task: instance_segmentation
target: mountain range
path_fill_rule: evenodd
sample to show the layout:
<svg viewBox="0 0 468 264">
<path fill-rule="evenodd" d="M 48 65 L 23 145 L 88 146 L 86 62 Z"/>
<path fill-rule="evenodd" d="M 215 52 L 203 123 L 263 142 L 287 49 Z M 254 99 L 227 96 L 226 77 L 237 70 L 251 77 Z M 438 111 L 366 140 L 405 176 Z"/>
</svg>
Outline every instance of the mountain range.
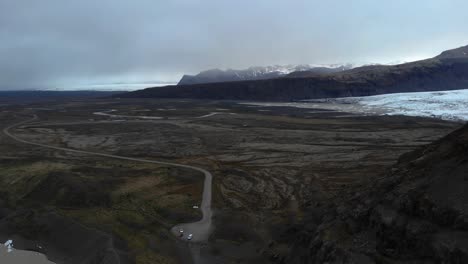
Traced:
<svg viewBox="0 0 468 264">
<path fill-rule="evenodd" d="M 203 71 L 196 75 L 184 75 L 179 82 L 178 85 L 184 85 L 208 83 L 225 82 L 236 81 L 255 80 L 276 78 L 287 75 L 293 72 L 307 72 L 317 74 L 331 73 L 344 71 L 353 68 L 353 65 L 349 64 L 343 65 L 322 65 L 318 66 L 305 64 L 303 65 L 288 65 L 284 66 L 278 65 L 262 67 L 260 66 L 239 70 L 230 69 L 224 70 L 218 69 L 214 69 Z"/>
<path fill-rule="evenodd" d="M 448 90 L 468 88 L 468 45 L 455 49 L 445 51 L 434 58 L 396 65 L 374 65 L 359 67 L 347 70 L 328 73 L 319 73 L 312 71 L 295 71 L 281 77 L 270 79 L 210 83 L 170 86 L 151 88 L 118 95 L 118 97 L 163 98 L 185 98 L 231 100 L 282 101 L 290 101 L 310 99 L 358 96 L 364 96 L 391 93 Z"/>
</svg>

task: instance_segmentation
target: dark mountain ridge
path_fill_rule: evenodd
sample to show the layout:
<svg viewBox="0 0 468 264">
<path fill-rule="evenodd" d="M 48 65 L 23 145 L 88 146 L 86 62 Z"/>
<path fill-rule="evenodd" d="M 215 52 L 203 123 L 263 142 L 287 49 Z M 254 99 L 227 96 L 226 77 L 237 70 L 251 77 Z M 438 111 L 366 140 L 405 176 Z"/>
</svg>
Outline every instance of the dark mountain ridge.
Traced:
<svg viewBox="0 0 468 264">
<path fill-rule="evenodd" d="M 308 72 L 316 74 L 339 72 L 353 68 L 352 65 L 333 65 L 329 67 L 320 67 L 308 65 L 288 65 L 284 66 L 276 65 L 274 66 L 258 67 L 250 67 L 246 69 L 240 70 L 228 69 L 226 70 L 214 69 L 203 71 L 196 75 L 184 75 L 177 85 L 201 84 L 210 83 L 226 82 L 239 81 L 254 80 L 269 79 L 284 76 L 292 72 Z"/>
<path fill-rule="evenodd" d="M 289 101 L 310 99 L 373 95 L 390 93 L 451 90 L 468 88 L 468 45 L 457 49 L 446 51 L 433 58 L 414 62 L 391 66 L 377 65 L 360 67 L 345 71 L 325 74 L 317 74 L 309 72 L 296 72 L 284 77 L 264 80 L 229 82 L 187 85 L 169 86 L 146 89 L 118 95 L 118 97 L 192 98 L 201 99 L 234 100 L 279 101 Z"/>
</svg>

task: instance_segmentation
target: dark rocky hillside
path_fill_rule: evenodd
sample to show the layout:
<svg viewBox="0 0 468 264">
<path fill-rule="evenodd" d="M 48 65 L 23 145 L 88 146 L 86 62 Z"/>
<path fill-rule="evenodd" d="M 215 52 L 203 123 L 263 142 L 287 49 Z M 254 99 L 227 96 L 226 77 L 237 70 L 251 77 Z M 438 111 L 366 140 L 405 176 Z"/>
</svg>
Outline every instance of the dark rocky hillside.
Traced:
<svg viewBox="0 0 468 264">
<path fill-rule="evenodd" d="M 287 101 L 308 99 L 374 95 L 387 93 L 450 90 L 468 88 L 468 46 L 448 51 L 434 58 L 415 62 L 391 66 L 385 66 L 381 65 L 360 67 L 346 71 L 326 74 L 317 74 L 309 72 L 297 72 L 281 78 L 262 80 L 186 85 L 170 86 L 155 88 L 150 88 L 129 93 L 117 95 L 119 97 L 150 98 L 188 98 L 211 99 L 272 101 Z"/>
<path fill-rule="evenodd" d="M 464 46 L 459 48 L 458 48 L 446 51 L 445 51 L 438 56 L 437 57 L 437 58 L 442 59 L 461 58 L 468 58 L 468 46 Z"/>
<path fill-rule="evenodd" d="M 352 65 L 346 65 L 326 67 L 316 67 L 308 65 L 291 65 L 283 66 L 275 65 L 277 66 L 255 67 L 251 67 L 241 70 L 230 69 L 226 70 L 215 69 L 203 71 L 196 75 L 184 75 L 177 85 L 185 85 L 209 83 L 225 82 L 240 81 L 253 80 L 270 79 L 284 76 L 292 72 L 306 72 L 309 74 L 324 74 L 344 71 L 352 68 Z"/>
<path fill-rule="evenodd" d="M 287 230 L 277 244 L 272 243 L 266 252 L 272 261 L 278 263 L 420 263 L 468 263 L 468 125 L 436 142 L 400 157 L 399 161 L 389 173 L 368 187 L 363 187 L 343 195 L 341 201 L 324 204 L 313 203 L 308 210 L 303 222 Z M 287 250 L 281 249 L 281 243 L 294 245 Z"/>
</svg>

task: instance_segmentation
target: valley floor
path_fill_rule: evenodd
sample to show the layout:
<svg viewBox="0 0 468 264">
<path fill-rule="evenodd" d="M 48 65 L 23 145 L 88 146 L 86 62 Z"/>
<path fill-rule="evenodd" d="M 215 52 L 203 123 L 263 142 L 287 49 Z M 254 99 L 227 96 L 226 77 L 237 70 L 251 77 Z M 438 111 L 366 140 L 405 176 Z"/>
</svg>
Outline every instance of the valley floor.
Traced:
<svg viewBox="0 0 468 264">
<path fill-rule="evenodd" d="M 197 246 L 199 257 L 206 263 L 269 263 L 272 252 L 281 253 L 287 251 L 288 243 L 281 235 L 303 218 L 305 209 L 337 197 L 341 192 L 367 183 L 383 174 L 402 154 L 438 139 L 459 127 L 459 123 L 430 118 L 402 116 L 364 116 L 354 113 L 316 108 L 303 109 L 290 105 L 279 107 L 275 105 L 252 106 L 233 102 L 178 100 L 97 99 L 65 102 L 31 103 L 23 105 L 0 102 L 1 129 L 37 115 L 37 120 L 17 127 L 10 132 L 25 140 L 59 147 L 191 165 L 206 169 L 213 174 L 213 191 L 214 231 L 208 241 Z M 90 263 L 105 252 L 107 243 L 115 250 L 122 263 L 190 263 L 190 244 L 177 240 L 170 232 L 171 227 L 180 223 L 195 221 L 201 217 L 198 207 L 203 189 L 203 176 L 190 170 L 167 166 L 112 159 L 25 145 L 0 135 L 0 239 L 15 235 L 27 242 L 36 242 L 44 247 L 36 250 L 44 253 L 55 263 Z"/>
</svg>

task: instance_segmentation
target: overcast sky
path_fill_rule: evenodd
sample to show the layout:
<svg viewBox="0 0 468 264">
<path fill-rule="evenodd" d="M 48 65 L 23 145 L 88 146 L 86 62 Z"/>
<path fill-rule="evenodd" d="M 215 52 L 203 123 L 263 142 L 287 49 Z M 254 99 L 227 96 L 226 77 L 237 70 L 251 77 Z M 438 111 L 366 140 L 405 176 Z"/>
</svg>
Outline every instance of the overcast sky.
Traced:
<svg viewBox="0 0 468 264">
<path fill-rule="evenodd" d="M 409 61 L 433 56 L 444 50 L 468 44 L 468 1 L 464 0 L 302 0 L 91 0 L 0 0 L 0 89 L 39 88 L 72 85 L 80 83 L 168 81 L 177 81 L 183 73 L 193 74 L 209 68 L 241 68 L 257 65 L 292 64 L 367 63 L 386 63 L 396 61 Z"/>
</svg>

